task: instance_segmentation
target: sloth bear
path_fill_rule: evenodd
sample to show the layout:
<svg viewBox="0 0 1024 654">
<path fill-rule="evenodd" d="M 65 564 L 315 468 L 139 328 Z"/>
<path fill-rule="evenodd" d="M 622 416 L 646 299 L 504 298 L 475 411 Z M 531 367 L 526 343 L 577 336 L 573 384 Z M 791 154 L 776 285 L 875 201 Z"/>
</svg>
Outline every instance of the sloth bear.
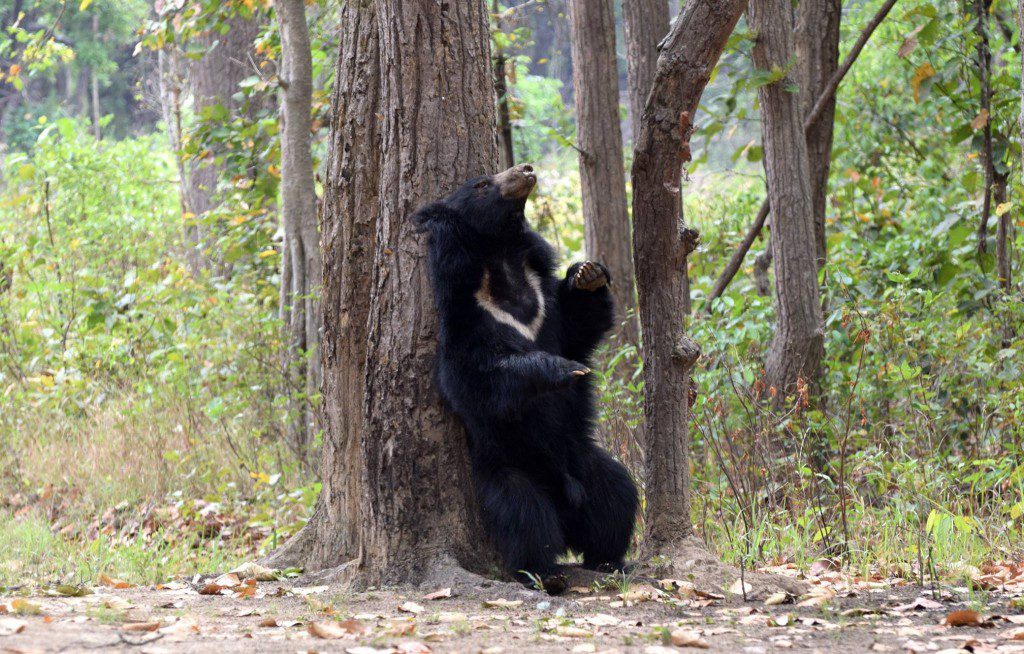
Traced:
<svg viewBox="0 0 1024 654">
<path fill-rule="evenodd" d="M 437 376 L 440 393 L 467 426 L 474 481 L 487 530 L 508 571 L 526 584 L 539 579 L 548 592 L 559 593 L 566 583 L 556 559 L 568 550 L 582 555 L 584 568 L 599 570 L 621 570 L 638 510 L 638 492 L 625 467 L 595 443 L 592 436 L 595 407 L 588 361 L 614 320 L 609 271 L 597 262 L 574 263 L 562 280 L 555 277 L 555 250 L 525 223 L 524 205 L 537 180 L 531 165 L 520 165 L 497 175 L 472 178 L 448 198 L 419 209 L 412 220 L 429 234 L 429 262 L 434 298 L 440 321 Z"/>
</svg>

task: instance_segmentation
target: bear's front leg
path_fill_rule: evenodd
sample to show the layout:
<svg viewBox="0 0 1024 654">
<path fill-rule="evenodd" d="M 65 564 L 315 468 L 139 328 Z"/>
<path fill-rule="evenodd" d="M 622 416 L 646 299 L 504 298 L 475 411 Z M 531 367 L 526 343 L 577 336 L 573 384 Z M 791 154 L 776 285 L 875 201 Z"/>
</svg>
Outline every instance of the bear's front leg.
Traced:
<svg viewBox="0 0 1024 654">
<path fill-rule="evenodd" d="M 569 387 L 585 377 L 591 372 L 588 367 L 580 363 L 542 351 L 510 354 L 497 359 L 482 371 L 492 391 L 487 394 L 491 412 L 498 415 L 514 413 L 520 410 L 526 402 L 544 393 Z"/>
<path fill-rule="evenodd" d="M 574 264 L 570 267 L 559 289 L 559 301 L 562 319 L 562 338 L 563 354 L 568 358 L 581 361 L 588 361 L 604 336 L 614 323 L 614 304 L 608 287 L 612 282 L 610 273 L 605 266 L 597 262 L 588 261 Z"/>
</svg>

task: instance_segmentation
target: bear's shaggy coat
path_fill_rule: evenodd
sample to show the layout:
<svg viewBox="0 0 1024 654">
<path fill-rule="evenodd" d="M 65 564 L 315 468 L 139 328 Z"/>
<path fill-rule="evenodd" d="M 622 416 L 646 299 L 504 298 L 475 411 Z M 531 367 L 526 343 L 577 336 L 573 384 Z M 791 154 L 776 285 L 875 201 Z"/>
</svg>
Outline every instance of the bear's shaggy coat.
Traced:
<svg viewBox="0 0 1024 654">
<path fill-rule="evenodd" d="M 549 244 L 526 224 L 523 207 L 536 179 L 529 164 L 496 175 L 471 179 L 449 197 L 420 209 L 413 218 L 429 235 L 429 262 L 440 327 L 437 372 L 439 391 L 467 426 L 474 478 L 488 531 L 509 572 L 525 581 L 532 575 L 543 579 L 551 592 L 559 583 L 557 558 L 569 549 L 582 555 L 585 568 L 620 569 L 631 538 L 638 507 L 638 492 L 625 467 L 596 444 L 592 437 L 595 410 L 589 360 L 614 319 L 608 272 L 601 263 L 575 263 L 561 280 L 555 276 L 555 252 Z"/>
</svg>

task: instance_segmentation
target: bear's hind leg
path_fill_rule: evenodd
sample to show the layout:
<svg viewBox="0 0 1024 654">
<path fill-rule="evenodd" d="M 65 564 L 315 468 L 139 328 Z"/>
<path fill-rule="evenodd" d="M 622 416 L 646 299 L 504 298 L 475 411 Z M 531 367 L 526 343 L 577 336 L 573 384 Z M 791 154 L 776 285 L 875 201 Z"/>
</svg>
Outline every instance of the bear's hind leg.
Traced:
<svg viewBox="0 0 1024 654">
<path fill-rule="evenodd" d="M 571 514 L 566 522 L 570 541 L 568 546 L 583 555 L 583 567 L 594 570 L 607 571 L 623 570 L 624 560 L 632 538 L 639 504 L 638 491 L 626 468 L 604 451 L 595 446 L 579 472 L 579 481 L 585 491 L 585 503 L 577 510 L 570 509 Z"/>
<path fill-rule="evenodd" d="M 557 559 L 566 548 L 556 508 L 550 497 L 532 480 L 521 472 L 505 469 L 478 476 L 478 484 L 486 527 L 508 571 L 525 584 L 532 586 L 538 579 L 549 593 L 558 594 L 566 588 Z"/>
</svg>

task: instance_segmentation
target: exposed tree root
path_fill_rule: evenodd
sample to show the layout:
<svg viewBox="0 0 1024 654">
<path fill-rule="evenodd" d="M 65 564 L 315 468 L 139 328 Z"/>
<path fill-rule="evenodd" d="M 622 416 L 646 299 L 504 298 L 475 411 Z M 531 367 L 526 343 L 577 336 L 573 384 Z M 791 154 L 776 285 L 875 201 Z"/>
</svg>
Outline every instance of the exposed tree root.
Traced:
<svg viewBox="0 0 1024 654">
<path fill-rule="evenodd" d="M 688 581 L 699 591 L 712 592 L 734 599 L 744 599 L 743 595 L 730 592 L 730 588 L 739 588 L 738 580 L 742 579 L 747 588 L 745 600 L 750 601 L 762 600 L 775 592 L 784 592 L 796 596 L 804 594 L 808 588 L 807 584 L 789 577 L 750 572 L 743 573 L 737 568 L 724 563 L 709 551 L 699 537 L 693 535 L 659 549 L 658 564 L 643 567 L 641 571 L 657 578 L 672 578 Z"/>
</svg>

